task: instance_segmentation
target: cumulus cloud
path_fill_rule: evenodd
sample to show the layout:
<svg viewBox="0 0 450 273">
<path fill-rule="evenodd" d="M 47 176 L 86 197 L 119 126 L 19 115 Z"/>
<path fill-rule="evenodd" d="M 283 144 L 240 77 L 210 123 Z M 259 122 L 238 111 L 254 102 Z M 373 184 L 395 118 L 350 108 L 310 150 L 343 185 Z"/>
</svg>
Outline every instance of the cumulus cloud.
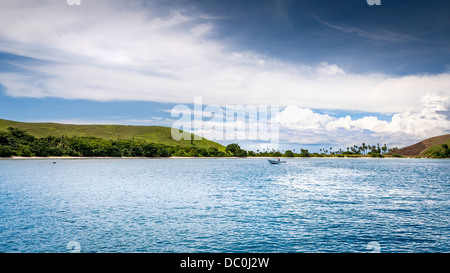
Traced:
<svg viewBox="0 0 450 273">
<path fill-rule="evenodd" d="M 296 105 L 302 108 L 356 110 L 383 113 L 403 113 L 409 111 L 418 112 L 421 108 L 421 97 L 431 91 L 450 92 L 450 74 L 395 76 L 383 74 L 352 74 L 335 64 L 324 62 L 312 66 L 283 62 L 275 58 L 245 49 L 240 51 L 217 38 L 215 19 L 183 10 L 161 12 L 160 7 L 143 8 L 141 0 L 120 2 L 83 0 L 81 6 L 69 6 L 63 1 L 50 0 L 40 1 L 27 1 L 5 0 L 0 2 L 0 51 L 39 60 L 33 63 L 12 61 L 19 68 L 13 72 L 0 72 L 0 83 L 5 89 L 7 95 L 17 97 L 54 97 L 70 99 L 84 99 L 100 101 L 129 100 L 181 103 L 191 103 L 194 96 L 201 96 L 206 104 L 217 104 Z"/>
<path fill-rule="evenodd" d="M 330 122 L 325 125 L 328 130 L 333 130 L 339 128 L 343 128 L 353 130 L 369 130 L 378 133 L 402 133 L 422 137 L 432 136 L 436 135 L 443 134 L 450 128 L 450 124 L 445 115 L 438 112 L 446 109 L 449 101 L 448 97 L 437 94 L 430 93 L 422 97 L 422 110 L 419 112 L 406 112 L 394 114 L 390 122 L 380 120 L 376 117 L 370 116 L 355 120 L 353 120 L 348 116 Z"/>
<path fill-rule="evenodd" d="M 318 129 L 323 128 L 327 124 L 336 119 L 331 116 L 315 113 L 310 109 L 304 108 L 300 108 L 296 106 L 291 105 L 288 106 L 275 117 L 274 120 L 287 127 L 294 129 Z"/>
<path fill-rule="evenodd" d="M 449 97 L 438 93 L 429 93 L 421 98 L 422 105 L 422 109 L 416 112 L 410 111 L 399 113 L 392 115 L 391 121 L 381 120 L 374 116 L 367 116 L 357 119 L 353 119 L 349 116 L 337 118 L 324 114 L 316 113 L 309 109 L 301 108 L 294 106 L 289 106 L 281 112 L 275 118 L 290 136 L 291 141 L 297 141 L 302 138 L 307 141 L 311 141 L 320 137 L 325 141 L 332 141 L 336 135 L 339 135 L 340 141 L 346 143 L 351 143 L 355 136 L 358 136 L 359 140 L 370 138 L 378 139 L 382 138 L 388 142 L 401 144 L 433 136 L 449 133 L 450 129 L 450 122 L 445 114 L 449 104 Z"/>
</svg>

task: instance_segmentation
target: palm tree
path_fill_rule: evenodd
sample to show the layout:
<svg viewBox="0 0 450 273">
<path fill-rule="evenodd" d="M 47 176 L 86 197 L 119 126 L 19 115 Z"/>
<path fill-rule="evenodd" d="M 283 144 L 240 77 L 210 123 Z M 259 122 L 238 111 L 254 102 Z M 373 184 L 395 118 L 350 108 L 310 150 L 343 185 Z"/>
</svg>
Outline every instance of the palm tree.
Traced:
<svg viewBox="0 0 450 273">
<path fill-rule="evenodd" d="M 383 153 L 387 153 L 386 152 L 388 149 L 385 143 L 384 146 L 382 148 Z"/>
</svg>

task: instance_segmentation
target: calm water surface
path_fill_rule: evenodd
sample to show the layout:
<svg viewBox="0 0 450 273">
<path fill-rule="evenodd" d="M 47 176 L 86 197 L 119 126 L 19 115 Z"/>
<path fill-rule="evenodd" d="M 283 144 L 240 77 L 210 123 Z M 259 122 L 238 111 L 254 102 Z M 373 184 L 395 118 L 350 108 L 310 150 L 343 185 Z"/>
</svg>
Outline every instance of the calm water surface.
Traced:
<svg viewBox="0 0 450 273">
<path fill-rule="evenodd" d="M 287 164 L 271 165 L 264 159 L 112 159 L 0 160 L 0 252 L 67 252 L 68 242 L 76 242 L 83 252 L 369 252 L 368 244 L 374 244 L 380 252 L 450 252 L 449 240 L 450 188 L 450 161 L 423 159 L 348 159 L 322 158 L 302 159 L 289 159 Z"/>
</svg>

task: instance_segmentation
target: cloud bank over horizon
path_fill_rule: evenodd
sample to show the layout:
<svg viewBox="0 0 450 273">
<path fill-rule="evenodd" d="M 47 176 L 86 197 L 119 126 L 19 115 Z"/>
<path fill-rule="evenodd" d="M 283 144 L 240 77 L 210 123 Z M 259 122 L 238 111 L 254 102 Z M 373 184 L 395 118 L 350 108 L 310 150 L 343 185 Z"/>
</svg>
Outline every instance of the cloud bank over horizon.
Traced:
<svg viewBox="0 0 450 273">
<path fill-rule="evenodd" d="M 433 136 L 450 133 L 450 117 L 447 111 L 450 101 L 448 96 L 444 96 L 437 94 L 430 93 L 422 97 L 422 109 L 417 112 L 410 111 L 394 114 L 390 121 L 381 120 L 374 116 L 367 116 L 357 119 L 352 119 L 349 115 L 339 118 L 324 114 L 317 113 L 307 108 L 300 108 L 296 106 L 288 106 L 273 119 L 279 122 L 281 126 L 291 130 L 299 131 L 291 141 L 296 140 L 303 135 L 303 142 L 308 143 L 313 143 L 318 141 L 317 136 L 324 136 L 323 141 L 331 139 L 335 136 L 339 135 L 345 141 L 333 140 L 337 144 L 347 144 L 351 135 L 357 135 L 365 132 L 366 139 L 385 139 L 385 141 L 392 143 L 391 139 L 395 139 L 397 144 L 408 145 L 408 141 L 412 139 L 421 140 Z M 286 135 L 284 139 L 290 139 Z M 407 141 L 398 140 L 403 138 Z"/>
</svg>

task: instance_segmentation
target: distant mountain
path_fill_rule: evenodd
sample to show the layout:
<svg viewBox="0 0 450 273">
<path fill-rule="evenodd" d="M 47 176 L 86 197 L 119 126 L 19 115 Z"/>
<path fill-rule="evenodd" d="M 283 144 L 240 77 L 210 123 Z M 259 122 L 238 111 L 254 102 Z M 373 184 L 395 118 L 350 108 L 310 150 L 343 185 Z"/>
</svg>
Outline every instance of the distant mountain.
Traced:
<svg viewBox="0 0 450 273">
<path fill-rule="evenodd" d="M 20 122 L 0 119 L 0 131 L 6 131 L 8 127 L 12 127 L 24 130 L 28 133 L 36 137 L 56 136 L 59 137 L 63 135 L 73 137 L 73 136 L 82 137 L 95 137 L 107 140 L 123 140 L 130 139 L 139 140 L 172 146 L 192 146 L 191 140 L 185 140 L 175 141 L 171 135 L 171 127 L 153 126 L 139 126 L 117 125 L 79 125 L 52 123 L 36 123 Z M 220 144 L 203 138 L 202 140 L 194 140 L 193 142 L 197 148 L 206 148 L 213 147 L 218 148 L 219 151 L 225 151 L 225 147 Z"/>
<path fill-rule="evenodd" d="M 418 156 L 425 157 L 444 157 L 446 150 L 442 145 L 445 144 L 450 147 L 450 134 L 443 135 L 434 137 L 426 139 L 417 143 L 398 150 L 393 153 L 395 153 L 403 156 L 414 157 Z"/>
</svg>

